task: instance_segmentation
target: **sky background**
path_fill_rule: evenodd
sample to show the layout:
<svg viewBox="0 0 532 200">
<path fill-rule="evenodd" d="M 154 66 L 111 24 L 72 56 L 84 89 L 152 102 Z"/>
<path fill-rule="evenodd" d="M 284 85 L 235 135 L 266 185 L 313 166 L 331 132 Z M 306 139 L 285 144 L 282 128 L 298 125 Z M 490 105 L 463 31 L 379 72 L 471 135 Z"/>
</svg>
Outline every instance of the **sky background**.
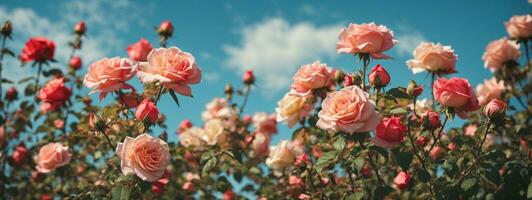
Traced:
<svg viewBox="0 0 532 200">
<path fill-rule="evenodd" d="M 427 84 L 429 80 L 425 73 L 413 75 L 404 62 L 412 57 L 412 50 L 422 41 L 438 42 L 452 47 L 458 56 L 457 68 L 458 72 L 455 76 L 468 78 L 473 86 L 492 76 L 491 72 L 483 67 L 481 56 L 486 45 L 491 41 L 507 35 L 503 23 L 513 15 L 522 15 L 532 11 L 531 6 L 526 0 L 482 1 L 393 1 L 281 1 L 130 1 L 118 0 L 68 1 L 64 0 L 42 1 L 6 1 L 0 2 L 0 21 L 12 20 L 14 28 L 14 42 L 8 42 L 8 47 L 19 53 L 25 41 L 32 36 L 44 36 L 56 42 L 56 58 L 60 63 L 54 63 L 53 67 L 65 69 L 67 57 L 70 50 L 66 43 L 74 38 L 71 34 L 73 24 L 81 20 L 87 21 L 88 32 L 83 44 L 83 49 L 78 55 L 82 57 L 85 66 L 80 73 L 84 74 L 89 63 L 104 57 L 127 57 L 126 46 L 143 38 L 149 40 L 154 46 L 158 46 L 158 37 L 153 28 L 162 21 L 169 20 L 174 24 L 174 37 L 169 40 L 169 46 L 176 46 L 194 55 L 197 62 L 203 69 L 203 83 L 193 86 L 194 98 L 180 97 L 181 107 L 177 108 L 169 95 L 163 96 L 159 103 L 160 110 L 167 115 L 167 123 L 171 142 L 178 140 L 174 131 L 182 119 L 191 119 L 195 125 L 201 125 L 201 114 L 206 103 L 215 97 L 222 97 L 224 84 L 229 83 L 241 88 L 241 74 L 248 69 L 254 70 L 258 80 L 244 112 L 250 114 L 257 112 L 274 112 L 278 100 L 287 92 L 291 77 L 300 66 L 318 60 L 345 71 L 352 71 L 359 68 L 352 56 L 335 54 L 338 32 L 349 23 L 366 23 L 373 22 L 384 25 L 393 31 L 399 43 L 386 53 L 395 59 L 389 60 L 377 60 L 371 65 L 382 64 L 391 75 L 391 87 L 407 85 L 410 79 Z M 20 68 L 16 59 L 7 59 L 4 72 L 10 78 L 17 80 L 36 73 L 30 67 Z M 279 132 L 271 143 L 276 144 L 280 139 L 290 138 L 292 131 L 280 123 Z M 134 85 L 141 89 L 137 79 L 133 79 Z M 429 86 L 423 97 L 430 97 Z M 94 94 L 92 102 L 98 103 Z M 104 104 L 112 98 L 108 97 Z"/>
</svg>

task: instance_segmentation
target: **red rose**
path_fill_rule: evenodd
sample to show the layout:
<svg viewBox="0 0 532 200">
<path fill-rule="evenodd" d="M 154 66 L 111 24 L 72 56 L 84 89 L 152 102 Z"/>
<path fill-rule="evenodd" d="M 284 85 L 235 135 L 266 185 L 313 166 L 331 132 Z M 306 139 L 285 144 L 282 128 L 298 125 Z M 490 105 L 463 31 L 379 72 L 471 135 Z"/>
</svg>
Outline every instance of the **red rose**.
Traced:
<svg viewBox="0 0 532 200">
<path fill-rule="evenodd" d="M 41 108 L 41 112 L 46 112 L 54 110 L 65 103 L 70 97 L 72 93 L 70 88 L 65 87 L 64 78 L 55 78 L 46 84 L 39 92 L 37 97 L 42 101 Z"/>
<path fill-rule="evenodd" d="M 40 61 L 53 60 L 54 54 L 55 46 L 54 42 L 43 37 L 36 37 L 34 38 L 30 38 L 26 43 L 23 49 L 20 57 L 23 62 L 36 61 Z"/>
<path fill-rule="evenodd" d="M 253 71 L 251 70 L 247 70 L 244 74 L 242 78 L 242 79 L 244 83 L 245 84 L 249 85 L 254 83 L 255 82 L 255 78 L 253 74 Z"/>
<path fill-rule="evenodd" d="M 377 146 L 386 147 L 396 146 L 402 142 L 405 135 L 406 130 L 406 126 L 401 123 L 401 118 L 393 116 L 391 117 L 386 117 L 382 119 L 376 128 L 376 136 L 373 140 Z"/>
<path fill-rule="evenodd" d="M 372 69 L 368 76 L 369 80 L 368 81 L 370 84 L 371 85 L 378 88 L 383 87 L 389 84 L 390 80 L 390 77 L 387 71 L 379 64 Z"/>
<path fill-rule="evenodd" d="M 394 178 L 394 182 L 397 188 L 401 190 L 405 189 L 409 184 L 411 180 L 410 174 L 407 172 L 402 171 Z"/>
<path fill-rule="evenodd" d="M 81 68 L 82 64 L 81 58 L 79 56 L 75 56 L 71 58 L 69 62 L 69 66 L 73 68 L 75 70 L 77 70 Z"/>
<path fill-rule="evenodd" d="M 24 164 L 24 163 L 27 159 L 29 155 L 29 153 L 24 144 L 25 143 L 20 143 L 15 149 L 12 155 L 12 158 L 14 162 L 16 165 L 20 165 Z"/>
<path fill-rule="evenodd" d="M 137 108 L 135 115 L 136 119 L 142 121 L 146 119 L 147 118 L 151 123 L 155 123 L 157 121 L 159 112 L 155 104 L 152 102 L 147 98 L 142 101 Z"/>
<path fill-rule="evenodd" d="M 230 189 L 229 189 L 223 193 L 223 198 L 221 199 L 226 200 L 232 200 L 236 198 L 236 193 L 234 192 Z"/>
<path fill-rule="evenodd" d="M 7 90 L 6 94 L 5 99 L 9 101 L 13 101 L 13 100 L 17 99 L 18 95 L 18 93 L 15 87 L 11 87 Z"/>
</svg>

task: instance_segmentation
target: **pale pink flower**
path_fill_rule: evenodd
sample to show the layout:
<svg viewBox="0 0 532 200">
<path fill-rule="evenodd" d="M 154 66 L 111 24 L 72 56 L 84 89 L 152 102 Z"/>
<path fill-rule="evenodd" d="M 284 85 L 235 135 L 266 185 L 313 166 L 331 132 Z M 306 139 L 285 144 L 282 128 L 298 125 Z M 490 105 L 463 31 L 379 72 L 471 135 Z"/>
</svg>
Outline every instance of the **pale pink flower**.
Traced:
<svg viewBox="0 0 532 200">
<path fill-rule="evenodd" d="M 292 95 L 305 96 L 310 95 L 313 89 L 317 89 L 327 87 L 334 83 L 332 79 L 334 74 L 331 68 L 325 64 L 318 61 L 316 61 L 311 64 L 303 65 L 296 73 L 292 78 L 292 83 L 290 87 L 291 89 L 290 94 Z"/>
<path fill-rule="evenodd" d="M 145 181 L 153 182 L 162 177 L 170 160 L 170 156 L 168 144 L 164 141 L 158 138 L 156 138 L 147 134 L 142 134 L 134 138 L 126 137 L 123 143 L 118 143 L 116 150 L 117 155 L 121 158 L 121 170 L 124 175 L 135 174 L 140 178 Z"/>
<path fill-rule="evenodd" d="M 279 142 L 276 146 L 270 148 L 269 156 L 266 160 L 266 165 L 272 169 L 277 171 L 281 171 L 293 165 L 297 155 L 302 152 L 296 149 L 298 148 L 291 142 L 286 140 Z"/>
<path fill-rule="evenodd" d="M 368 54 L 375 59 L 386 59 L 391 58 L 390 56 L 383 54 L 383 52 L 392 48 L 397 42 L 393 37 L 393 31 L 389 30 L 386 26 L 381 25 L 377 25 L 373 22 L 368 24 L 367 23 L 359 24 L 351 24 L 347 27 L 342 30 L 339 36 L 340 41 L 336 44 L 336 48 L 338 53 L 356 54 L 362 53 L 363 54 Z"/>
<path fill-rule="evenodd" d="M 54 170 L 59 167 L 63 166 L 71 162 L 72 152 L 67 145 L 66 147 L 60 143 L 49 143 L 40 148 L 39 153 L 35 158 L 35 163 L 37 164 L 36 169 L 41 173 L 48 173 Z"/>
<path fill-rule="evenodd" d="M 258 132 L 268 134 L 273 134 L 277 133 L 277 126 L 276 115 L 274 114 L 269 114 L 262 112 L 258 112 L 260 113 L 255 113 L 252 119 L 253 123 L 255 127 L 255 132 Z"/>
<path fill-rule="evenodd" d="M 129 56 L 132 60 L 139 62 L 143 62 L 147 60 L 147 57 L 153 48 L 153 47 L 148 41 L 143 38 L 142 38 L 137 42 L 128 46 L 127 49 L 126 49 Z"/>
<path fill-rule="evenodd" d="M 505 38 L 502 38 L 491 42 L 486 46 L 484 54 L 482 55 L 482 59 L 484 62 L 484 67 L 490 69 L 490 71 L 494 72 L 498 70 L 502 67 L 504 67 L 505 63 L 509 61 L 516 61 L 520 56 L 519 44 L 515 41 L 509 40 Z"/>
<path fill-rule="evenodd" d="M 438 43 L 431 43 L 423 42 L 416 47 L 413 52 L 414 58 L 407 61 L 408 68 L 412 70 L 414 74 L 422 72 L 427 71 L 439 74 L 450 74 L 456 72 L 455 65 L 457 60 L 457 56 L 451 46 L 445 46 Z"/>
<path fill-rule="evenodd" d="M 286 94 L 281 100 L 277 102 L 276 114 L 277 114 L 276 118 L 278 122 L 282 122 L 286 124 L 291 128 L 296 124 L 309 115 L 313 108 L 313 106 L 310 101 L 308 97 L 295 96 Z"/>
<path fill-rule="evenodd" d="M 500 99 L 503 92 L 510 89 L 509 87 L 505 86 L 505 84 L 503 80 L 499 81 L 494 77 L 492 77 L 492 78 L 488 80 L 484 80 L 484 83 L 477 85 L 476 89 L 476 93 L 478 96 L 479 103 L 480 105 L 484 105 L 493 99 Z"/>
<path fill-rule="evenodd" d="M 508 22 L 505 22 L 505 26 L 508 33 L 511 38 L 528 38 L 532 36 L 532 15 L 528 14 L 519 16 L 518 15 L 512 16 Z"/>
<path fill-rule="evenodd" d="M 116 91 L 120 89 L 129 89 L 133 87 L 125 82 L 130 80 L 136 72 L 136 67 L 131 64 L 128 60 L 123 58 L 116 57 L 114 58 L 104 58 L 93 63 L 89 65 L 88 69 L 88 73 L 84 76 L 84 85 L 92 89 L 91 93 L 100 92 L 100 99 L 104 97 L 107 93 Z"/>
</svg>

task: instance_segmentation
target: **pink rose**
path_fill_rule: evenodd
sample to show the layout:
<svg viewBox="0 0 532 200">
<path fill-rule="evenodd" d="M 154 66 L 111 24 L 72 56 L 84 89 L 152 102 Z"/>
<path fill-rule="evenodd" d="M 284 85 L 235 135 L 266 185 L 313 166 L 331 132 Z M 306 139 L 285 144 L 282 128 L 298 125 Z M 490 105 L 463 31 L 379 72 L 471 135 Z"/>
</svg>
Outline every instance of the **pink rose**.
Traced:
<svg viewBox="0 0 532 200">
<path fill-rule="evenodd" d="M 69 65 L 72 69 L 76 70 L 80 69 L 82 65 L 82 61 L 80 57 L 78 56 L 73 56 L 69 61 Z"/>
<path fill-rule="evenodd" d="M 192 96 L 192 92 L 189 85 L 201 82 L 201 74 L 202 72 L 195 62 L 195 58 L 190 54 L 181 50 L 175 46 L 170 48 L 163 48 L 153 49 L 149 54 L 146 62 L 141 62 L 139 65 L 139 70 L 137 74 L 143 83 L 148 83 L 156 81 L 160 82 L 165 88 L 174 90 L 174 91 L 185 96 Z"/>
<path fill-rule="evenodd" d="M 170 160 L 170 156 L 168 144 L 164 141 L 158 138 L 153 137 L 147 134 L 142 134 L 134 138 L 126 137 L 123 143 L 118 143 L 116 150 L 117 155 L 121 158 L 121 171 L 126 175 L 135 174 L 143 180 L 151 182 L 155 181 L 162 177 Z"/>
<path fill-rule="evenodd" d="M 41 173 L 48 173 L 54 170 L 59 167 L 63 166 L 71 162 L 72 153 L 68 146 L 64 146 L 60 143 L 54 142 L 53 143 L 49 143 L 40 148 L 39 153 L 37 157 L 35 157 L 35 163 L 37 164 L 36 169 Z"/>
<path fill-rule="evenodd" d="M 178 130 L 178 134 L 183 132 L 192 127 L 193 127 L 193 126 L 192 122 L 188 119 L 186 119 L 182 121 L 181 122 L 179 125 Z"/>
<path fill-rule="evenodd" d="M 333 78 L 332 69 L 325 64 L 320 63 L 320 61 L 316 61 L 311 64 L 303 65 L 295 74 L 292 79 L 292 83 L 290 87 L 291 88 L 290 95 L 306 96 L 311 94 L 312 90 L 325 87 L 329 87 L 333 83 L 332 76 Z"/>
<path fill-rule="evenodd" d="M 234 109 L 228 105 L 227 100 L 222 98 L 215 98 L 209 102 L 205 107 L 205 111 L 202 114 L 202 118 L 204 121 L 208 121 L 215 118 L 224 119 L 228 120 L 229 122 L 233 122 L 237 120 L 238 118 L 238 113 L 236 113 L 235 109 Z"/>
<path fill-rule="evenodd" d="M 294 175 L 290 175 L 288 179 L 288 184 L 294 186 L 298 186 L 296 187 L 303 186 L 304 184 L 303 178 L 302 180 L 301 178 Z"/>
<path fill-rule="evenodd" d="M 20 166 L 21 165 L 25 163 L 28 158 L 30 154 L 28 150 L 23 142 L 21 142 L 15 149 L 13 152 L 12 157 L 12 159 L 15 164 Z"/>
<path fill-rule="evenodd" d="M 437 146 L 436 146 L 429 152 L 429 156 L 433 161 L 437 161 L 440 157 L 442 153 L 442 151 L 443 151 L 441 147 Z"/>
<path fill-rule="evenodd" d="M 30 38 L 26 43 L 24 47 L 20 56 L 20 59 L 24 62 L 35 61 L 40 62 L 49 60 L 53 60 L 55 48 L 55 46 L 54 42 L 43 37 L 36 37 L 34 38 Z"/>
<path fill-rule="evenodd" d="M 41 100 L 42 102 L 40 107 L 42 112 L 47 112 L 52 111 L 63 105 L 70 97 L 72 93 L 70 88 L 65 87 L 64 78 L 55 78 L 47 83 L 46 85 L 41 88 L 37 97 L 37 98 Z"/>
<path fill-rule="evenodd" d="M 410 183 L 411 179 L 411 177 L 409 173 L 404 171 L 402 171 L 394 178 L 393 182 L 394 182 L 396 187 L 401 190 L 405 189 Z"/>
<path fill-rule="evenodd" d="M 161 23 L 157 31 L 159 34 L 167 37 L 171 37 L 173 34 L 174 29 L 172 23 L 168 20 L 166 20 Z"/>
<path fill-rule="evenodd" d="M 494 72 L 505 66 L 505 63 L 509 61 L 516 61 L 520 56 L 519 44 L 514 41 L 509 40 L 505 38 L 503 38 L 490 42 L 487 46 L 483 55 L 482 54 L 482 59 L 484 62 L 484 67 L 490 69 L 490 71 Z"/>
<path fill-rule="evenodd" d="M 152 123 L 158 122 L 157 121 L 159 113 L 159 112 L 156 106 L 153 102 L 151 102 L 149 98 L 146 98 L 139 104 L 136 110 L 135 115 L 136 119 L 140 121 L 144 121 L 146 119 Z"/>
<path fill-rule="evenodd" d="M 492 78 L 488 80 L 484 80 L 484 83 L 477 85 L 476 90 L 476 94 L 478 95 L 479 105 L 483 105 L 487 104 L 490 100 L 495 99 L 500 99 L 503 92 L 504 92 L 511 89 L 511 88 L 506 86 L 503 80 L 499 81 L 494 77 L 492 77 Z"/>
<path fill-rule="evenodd" d="M 407 61 L 408 67 L 412 70 L 414 74 L 422 72 L 427 71 L 438 74 L 451 74 L 456 72 L 455 68 L 455 64 L 457 60 L 457 56 L 451 46 L 445 46 L 438 43 L 429 43 L 423 42 L 415 48 L 413 52 L 414 58 Z"/>
<path fill-rule="evenodd" d="M 370 84 L 371 85 L 378 88 L 384 87 L 389 84 L 390 80 L 390 77 L 387 71 L 379 64 L 372 69 L 368 76 L 368 81 Z"/>
<path fill-rule="evenodd" d="M 104 58 L 93 63 L 89 65 L 88 69 L 88 73 L 84 76 L 84 85 L 92 89 L 91 93 L 100 92 L 100 99 L 102 99 L 107 93 L 116 91 L 122 88 L 132 88 L 126 81 L 130 80 L 136 72 L 136 67 L 131 64 L 128 60 L 123 58 L 116 57 L 114 58 Z"/>
<path fill-rule="evenodd" d="M 439 112 L 427 111 L 422 115 L 423 125 L 423 126 L 431 130 L 435 130 L 436 128 L 440 127 L 441 123 L 440 122 L 440 114 Z"/>
<path fill-rule="evenodd" d="M 255 134 L 254 132 L 254 138 L 251 144 L 251 148 L 257 157 L 261 157 L 268 154 L 269 152 L 269 146 L 271 138 L 271 135 L 267 133 L 260 132 L 256 132 Z"/>
<path fill-rule="evenodd" d="M 475 94 L 468 81 L 465 79 L 453 77 L 449 79 L 444 78 L 440 78 L 436 80 L 433 86 L 433 91 L 436 101 L 440 103 L 443 106 L 453 108 L 456 113 L 462 118 L 468 118 L 468 112 L 477 110 L 480 106 Z"/>
<path fill-rule="evenodd" d="M 225 200 L 232 200 L 236 198 L 236 195 L 235 191 L 234 193 L 232 189 L 229 189 L 222 194 L 222 199 Z"/>
<path fill-rule="evenodd" d="M 86 31 L 87 30 L 86 25 L 84 21 L 81 21 L 77 23 L 74 27 L 74 32 L 79 35 L 83 35 Z"/>
<path fill-rule="evenodd" d="M 54 119 L 54 127 L 58 129 L 63 129 L 65 125 L 65 121 L 60 119 L 56 119 L 55 121 Z"/>
<path fill-rule="evenodd" d="M 506 103 L 498 99 L 494 99 L 487 103 L 484 109 L 484 112 L 485 116 L 491 119 L 495 119 L 504 115 L 506 111 L 507 105 Z"/>
<path fill-rule="evenodd" d="M 137 42 L 128 46 L 127 49 L 126 49 L 129 56 L 132 60 L 139 62 L 143 62 L 147 60 L 147 57 L 150 52 L 153 48 L 153 47 L 148 41 L 143 38 L 142 38 Z"/>
<path fill-rule="evenodd" d="M 397 40 L 393 39 L 393 32 L 385 26 L 381 25 L 377 25 L 373 22 L 368 24 L 365 23 L 361 24 L 349 24 L 349 26 L 341 31 L 339 38 L 340 41 L 336 44 L 336 48 L 338 53 L 356 54 L 362 53 L 363 54 L 369 54 L 375 59 L 386 59 L 391 58 L 390 56 L 383 54 L 383 52 L 392 48 L 397 42 Z"/>
<path fill-rule="evenodd" d="M 152 184 L 151 191 L 157 195 L 161 196 L 164 192 L 165 187 L 169 182 L 169 175 L 167 171 L 165 171 L 165 172 L 161 178 L 156 181 L 152 182 Z"/>
<path fill-rule="evenodd" d="M 243 75 L 242 79 L 243 83 L 249 85 L 254 84 L 255 80 L 255 78 L 252 70 L 247 70 Z"/>
<path fill-rule="evenodd" d="M 419 136 L 417 140 L 415 141 L 416 145 L 421 146 L 419 147 L 423 147 L 427 145 L 429 141 L 429 139 L 428 138 L 423 136 Z"/>
<path fill-rule="evenodd" d="M 262 112 L 258 113 L 255 113 L 252 120 L 255 127 L 255 132 L 259 132 L 267 134 L 273 134 L 277 133 L 277 126 L 276 115 L 274 114 L 269 114 Z"/>
<path fill-rule="evenodd" d="M 374 103 L 369 99 L 369 95 L 357 86 L 351 86 L 342 89 L 339 91 L 329 93 L 322 104 L 322 110 L 318 113 L 319 119 L 316 125 L 320 128 L 331 131 L 343 131 L 351 134 L 357 132 L 366 132 L 373 131 L 379 122 L 380 120 L 380 115 L 375 109 Z"/>
<path fill-rule="evenodd" d="M 508 22 L 505 22 L 505 26 L 508 33 L 510 37 L 515 39 L 520 38 L 524 39 L 528 38 L 532 36 L 532 15 L 528 14 L 526 15 L 517 16 L 512 16 Z"/>
<path fill-rule="evenodd" d="M 382 119 L 376 128 L 376 135 L 374 139 L 373 137 L 373 142 L 378 146 L 386 148 L 396 146 L 400 144 L 403 140 L 407 129 L 406 126 L 401 123 L 401 118 L 393 116 L 391 117 L 386 117 Z"/>
<path fill-rule="evenodd" d="M 468 126 L 464 127 L 464 134 L 468 136 L 474 136 L 478 128 L 477 125 L 473 124 L 469 124 L 471 125 L 466 125 Z"/>
</svg>

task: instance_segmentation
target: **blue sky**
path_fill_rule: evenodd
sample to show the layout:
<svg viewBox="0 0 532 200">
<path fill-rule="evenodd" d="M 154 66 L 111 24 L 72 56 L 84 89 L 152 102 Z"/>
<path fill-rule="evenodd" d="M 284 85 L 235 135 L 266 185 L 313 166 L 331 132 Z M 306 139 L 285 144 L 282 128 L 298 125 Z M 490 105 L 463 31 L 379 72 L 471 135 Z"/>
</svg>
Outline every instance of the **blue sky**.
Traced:
<svg viewBox="0 0 532 200">
<path fill-rule="evenodd" d="M 164 96 L 159 105 L 162 112 L 168 116 L 170 140 L 177 140 L 173 132 L 182 119 L 189 118 L 197 125 L 201 125 L 200 115 L 206 103 L 214 97 L 223 95 L 223 87 L 227 82 L 241 87 L 240 78 L 245 69 L 253 69 L 258 77 L 257 86 L 253 91 L 246 112 L 250 114 L 257 111 L 274 112 L 276 103 L 288 89 L 289 79 L 299 66 L 318 60 L 350 72 L 355 66 L 352 56 L 335 54 L 335 45 L 340 29 L 350 23 L 363 23 L 374 22 L 385 25 L 393 30 L 400 43 L 387 53 L 394 60 L 380 60 L 371 64 L 382 64 L 392 76 L 391 86 L 406 85 L 410 79 L 425 83 L 429 81 L 424 74 L 413 75 L 404 62 L 412 57 L 411 52 L 421 41 L 439 42 L 453 47 L 458 57 L 456 76 L 468 78 L 474 87 L 492 74 L 485 69 L 480 58 L 486 45 L 491 41 L 506 36 L 503 22 L 516 14 L 525 14 L 531 11 L 531 5 L 525 0 L 489 1 L 378 1 L 172 1 L 77 1 L 55 0 L 51 1 L 3 1 L 0 5 L 0 21 L 8 19 L 14 22 L 15 42 L 7 45 L 19 52 L 25 40 L 32 36 L 43 35 L 57 42 L 57 58 L 60 62 L 53 67 L 64 67 L 69 50 L 66 42 L 71 39 L 71 25 L 80 20 L 86 20 L 88 28 L 88 34 L 81 54 L 86 69 L 87 64 L 102 57 L 127 56 L 125 49 L 128 44 L 138 41 L 142 37 L 157 45 L 157 36 L 152 28 L 164 20 L 171 20 L 175 28 L 174 36 L 169 43 L 193 54 L 204 72 L 203 83 L 193 87 L 194 99 L 181 97 L 181 108 L 176 108 L 170 96 Z M 30 68 L 19 68 L 16 62 L 9 60 L 6 72 L 16 79 L 22 78 L 28 73 L 34 74 Z M 276 144 L 281 138 L 290 138 L 291 130 L 280 124 L 280 133 L 273 139 Z M 134 80 L 135 85 L 139 86 L 138 81 Z M 428 98 L 430 92 L 424 92 Z"/>
</svg>

